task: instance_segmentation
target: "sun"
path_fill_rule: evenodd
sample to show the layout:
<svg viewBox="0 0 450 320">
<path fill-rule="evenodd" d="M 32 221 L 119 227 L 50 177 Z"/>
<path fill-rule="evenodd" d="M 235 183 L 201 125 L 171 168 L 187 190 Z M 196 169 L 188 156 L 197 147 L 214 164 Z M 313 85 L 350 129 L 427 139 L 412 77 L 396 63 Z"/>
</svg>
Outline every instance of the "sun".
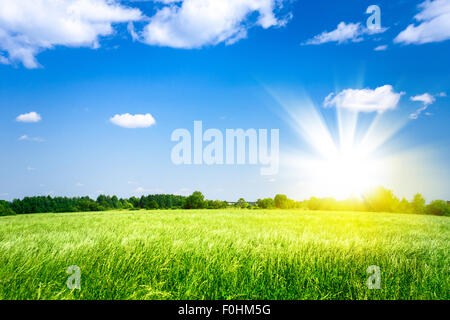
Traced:
<svg viewBox="0 0 450 320">
<path fill-rule="evenodd" d="M 380 184 L 383 176 L 383 169 L 378 160 L 364 154 L 363 150 L 356 148 L 352 148 L 345 150 L 340 150 L 335 154 L 327 158 L 319 158 L 315 160 L 315 165 L 311 167 L 311 180 L 322 190 L 321 194 L 325 196 L 329 196 L 339 200 L 351 197 L 358 197 L 367 190 Z"/>
<path fill-rule="evenodd" d="M 307 97 L 285 101 L 278 96 L 276 99 L 286 112 L 285 117 L 286 122 L 300 135 L 303 146 L 283 155 L 284 164 L 290 167 L 291 178 L 299 180 L 295 190 L 301 188 L 305 196 L 330 197 L 341 200 L 353 197 L 360 197 L 368 190 L 377 186 L 390 186 L 391 179 L 389 175 L 392 171 L 392 155 L 383 152 L 383 145 L 401 129 L 404 123 L 399 121 L 395 123 L 390 119 L 386 119 L 382 113 L 374 113 L 371 122 L 362 130 L 358 126 L 359 112 L 344 110 L 336 110 L 336 122 L 334 126 L 330 122 L 330 117 L 325 121 L 323 112 Z"/>
</svg>

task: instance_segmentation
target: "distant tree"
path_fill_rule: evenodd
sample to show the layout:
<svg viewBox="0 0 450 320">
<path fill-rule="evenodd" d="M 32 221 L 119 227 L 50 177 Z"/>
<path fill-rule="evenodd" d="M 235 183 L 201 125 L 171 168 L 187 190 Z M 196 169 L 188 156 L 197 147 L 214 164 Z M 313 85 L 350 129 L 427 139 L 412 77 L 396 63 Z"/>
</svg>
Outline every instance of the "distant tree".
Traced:
<svg viewBox="0 0 450 320">
<path fill-rule="evenodd" d="M 270 198 L 266 198 L 264 199 L 258 199 L 257 202 L 257 206 L 262 209 L 265 209 L 276 208 L 274 199 Z"/>
<path fill-rule="evenodd" d="M 316 197 L 311 197 L 307 202 L 307 206 L 309 210 L 318 210 L 320 209 L 321 201 Z"/>
<path fill-rule="evenodd" d="M 150 200 L 147 205 L 146 208 L 147 209 L 159 209 L 159 205 L 157 201 L 155 200 Z"/>
<path fill-rule="evenodd" d="M 373 189 L 366 193 L 363 197 L 365 202 L 367 206 L 370 211 L 381 212 L 394 212 L 397 207 L 398 207 L 399 201 L 393 194 L 394 193 L 390 190 L 380 186 Z"/>
<path fill-rule="evenodd" d="M 250 205 L 244 200 L 246 199 L 241 198 L 236 202 L 235 206 L 238 208 L 244 209 L 248 207 Z"/>
<path fill-rule="evenodd" d="M 135 208 L 139 208 L 140 206 L 140 200 L 133 196 L 134 197 L 132 197 L 128 200 L 132 205 Z"/>
<path fill-rule="evenodd" d="M 112 196 L 111 200 L 112 204 L 112 207 L 115 209 L 119 209 L 121 208 L 121 204 L 117 196 L 113 195 L 115 196 Z"/>
<path fill-rule="evenodd" d="M 16 214 L 11 208 L 8 202 L 4 201 L 0 201 L 0 216 L 12 215 Z"/>
<path fill-rule="evenodd" d="M 99 205 L 105 209 L 109 209 L 112 208 L 112 204 L 109 198 L 105 195 L 99 195 L 96 200 Z"/>
<path fill-rule="evenodd" d="M 188 209 L 200 209 L 204 208 L 205 203 L 203 194 L 201 192 L 197 191 L 196 190 L 193 194 L 188 197 L 187 196 L 185 208 Z"/>
<path fill-rule="evenodd" d="M 274 199 L 275 205 L 276 207 L 281 209 L 285 209 L 289 208 L 289 200 L 286 195 L 278 194 L 277 194 Z"/>
<path fill-rule="evenodd" d="M 410 203 L 404 198 L 399 202 L 399 204 L 397 208 L 396 212 L 405 213 L 411 213 L 412 211 L 412 207 Z"/>
<path fill-rule="evenodd" d="M 226 208 L 228 207 L 228 203 L 226 201 L 212 200 L 205 200 L 204 205 L 205 208 L 210 209 L 221 209 Z"/>
<path fill-rule="evenodd" d="M 337 210 L 337 200 L 332 197 L 327 197 L 329 198 L 324 198 L 320 199 L 319 209 L 322 210 Z"/>
<path fill-rule="evenodd" d="M 449 216 L 450 216 L 450 207 L 448 203 L 447 205 L 447 202 L 443 200 L 433 200 L 427 205 L 425 209 L 425 213 L 430 215 Z"/>
<path fill-rule="evenodd" d="M 125 199 L 120 199 L 120 205 L 122 209 L 134 209 L 134 207 L 132 203 Z"/>
<path fill-rule="evenodd" d="M 412 202 L 411 204 L 413 212 L 417 214 L 423 214 L 425 211 L 425 200 L 421 193 L 417 193 L 414 197 Z"/>
</svg>

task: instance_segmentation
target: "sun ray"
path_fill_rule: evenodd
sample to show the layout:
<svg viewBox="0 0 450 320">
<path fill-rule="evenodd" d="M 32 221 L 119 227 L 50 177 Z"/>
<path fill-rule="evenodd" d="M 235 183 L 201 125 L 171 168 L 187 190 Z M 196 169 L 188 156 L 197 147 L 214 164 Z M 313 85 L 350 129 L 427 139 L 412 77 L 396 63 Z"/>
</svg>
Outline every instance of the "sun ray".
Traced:
<svg viewBox="0 0 450 320">
<path fill-rule="evenodd" d="M 283 117 L 299 135 L 302 141 L 307 142 L 313 152 L 304 149 L 302 153 L 291 153 L 286 156 L 283 163 L 293 168 L 290 172 L 297 172 L 298 178 L 305 182 L 310 193 L 315 195 L 324 197 L 331 196 L 337 199 L 342 199 L 355 196 L 360 196 L 365 190 L 378 185 L 386 185 L 389 181 L 388 173 L 391 169 L 386 155 L 380 154 L 380 147 L 387 142 L 405 125 L 407 121 L 397 121 L 389 119 L 382 114 L 377 114 L 363 134 L 363 138 L 357 141 L 356 136 L 358 125 L 359 112 L 355 111 L 336 108 L 337 137 L 333 137 L 330 128 L 326 123 L 320 111 L 320 107 L 314 104 L 311 98 L 304 93 L 291 96 L 277 95 L 269 91 L 274 99 L 282 106 L 284 113 Z"/>
</svg>

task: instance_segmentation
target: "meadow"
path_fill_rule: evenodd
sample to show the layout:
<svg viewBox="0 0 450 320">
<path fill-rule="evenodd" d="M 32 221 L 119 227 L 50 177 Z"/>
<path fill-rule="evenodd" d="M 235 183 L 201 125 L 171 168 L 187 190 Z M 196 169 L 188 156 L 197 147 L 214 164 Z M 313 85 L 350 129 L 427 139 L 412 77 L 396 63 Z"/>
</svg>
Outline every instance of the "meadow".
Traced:
<svg viewBox="0 0 450 320">
<path fill-rule="evenodd" d="M 407 214 L 286 210 L 252 210 L 225 209 L 221 210 L 166 210 L 28 214 L 0 217 L 0 299 L 449 299 L 449 262 L 450 218 L 446 217 Z M 70 290 L 66 287 L 67 267 L 75 264 L 81 268 L 81 290 Z M 381 268 L 381 289 L 368 289 L 366 270 L 372 264 Z"/>
</svg>

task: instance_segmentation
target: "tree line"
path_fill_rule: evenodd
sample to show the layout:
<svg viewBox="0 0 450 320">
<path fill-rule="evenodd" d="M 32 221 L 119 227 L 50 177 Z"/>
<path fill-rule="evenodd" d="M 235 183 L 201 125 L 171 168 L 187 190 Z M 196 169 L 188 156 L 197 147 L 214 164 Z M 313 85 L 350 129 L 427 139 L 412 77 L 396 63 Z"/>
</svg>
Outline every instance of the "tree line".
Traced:
<svg viewBox="0 0 450 320">
<path fill-rule="evenodd" d="M 391 212 L 425 214 L 433 215 L 450 216 L 450 206 L 447 201 L 439 200 L 433 200 L 427 205 L 423 196 L 419 193 L 415 195 L 411 201 L 396 198 L 392 191 L 382 187 L 377 187 L 366 193 L 360 198 L 351 198 L 339 201 L 333 198 L 319 198 L 315 197 L 302 201 L 295 201 L 280 193 L 273 198 L 258 199 L 255 203 L 249 203 L 242 198 L 231 204 L 225 201 L 205 199 L 204 195 L 197 190 L 189 196 L 166 194 L 159 194 L 120 199 L 116 196 L 100 195 L 94 200 L 88 197 L 76 197 L 72 198 L 44 196 L 26 197 L 20 200 L 16 199 L 11 202 L 5 201 L 0 201 L 0 215 L 8 215 L 34 213 L 61 212 L 85 212 L 89 211 L 159 209 L 222 209 L 230 207 L 245 209 L 290 209 L 350 211 Z"/>
<path fill-rule="evenodd" d="M 423 196 L 419 193 L 415 194 L 411 202 L 404 198 L 400 199 L 396 197 L 392 191 L 383 187 L 376 187 L 363 194 L 361 198 L 354 197 L 339 201 L 331 197 L 323 198 L 311 197 L 310 199 L 302 201 L 295 201 L 289 198 L 285 195 L 276 195 L 274 199 L 270 198 L 260 199 L 256 202 L 257 207 L 266 209 L 273 208 L 287 209 L 298 208 L 310 210 L 354 211 L 385 212 L 424 214 L 433 215 L 450 216 L 450 205 L 448 201 L 440 200 L 433 200 L 427 205 Z"/>
<path fill-rule="evenodd" d="M 227 208 L 229 204 L 225 201 L 213 200 L 206 200 L 201 192 L 196 191 L 188 197 L 179 195 L 165 194 L 159 194 L 144 196 L 140 198 L 132 197 L 128 199 L 120 199 L 116 196 L 99 195 L 95 201 L 89 197 L 58 197 L 44 196 L 26 197 L 22 199 L 16 199 L 10 202 L 0 200 L 0 215 L 6 215 L 36 213 L 82 212 L 95 211 L 118 210 L 129 209 L 127 210 L 154 209 L 216 209 Z"/>
</svg>

